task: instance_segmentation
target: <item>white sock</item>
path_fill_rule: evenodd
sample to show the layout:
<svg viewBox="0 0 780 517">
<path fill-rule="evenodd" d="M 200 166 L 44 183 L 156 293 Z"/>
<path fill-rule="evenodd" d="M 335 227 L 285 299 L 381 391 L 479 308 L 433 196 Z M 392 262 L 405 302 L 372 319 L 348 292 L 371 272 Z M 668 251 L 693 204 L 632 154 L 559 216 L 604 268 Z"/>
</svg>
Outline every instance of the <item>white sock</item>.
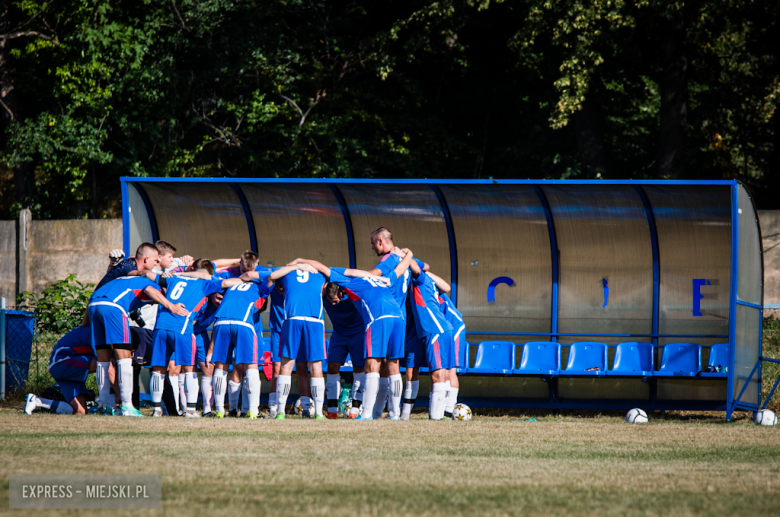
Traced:
<svg viewBox="0 0 780 517">
<path fill-rule="evenodd" d="M 350 414 L 359 414 L 363 399 L 364 393 L 366 373 L 355 373 L 353 376 L 353 384 L 351 397 L 352 399 L 352 406 Z"/>
<path fill-rule="evenodd" d="M 152 399 L 152 404 L 153 408 L 160 408 L 164 389 L 164 385 L 165 375 L 157 372 L 152 372 L 150 380 L 150 391 Z"/>
<path fill-rule="evenodd" d="M 199 386 L 197 372 L 190 372 L 185 374 L 185 383 L 187 406 L 187 410 L 194 412 L 196 409 L 199 391 Z"/>
<path fill-rule="evenodd" d="M 446 392 L 446 383 L 441 382 L 433 384 L 433 390 L 431 394 L 430 418 L 434 420 L 439 420 L 443 419 L 444 413 L 444 407 Z"/>
<path fill-rule="evenodd" d="M 213 395 L 212 377 L 206 377 L 205 375 L 201 377 L 201 388 L 203 407 L 203 415 L 211 412 L 212 399 Z"/>
<path fill-rule="evenodd" d="M 396 418 L 400 416 L 401 405 L 401 401 L 403 393 L 403 381 L 400 373 L 389 376 L 389 384 L 388 403 L 389 401 L 388 416 L 391 418 Z"/>
<path fill-rule="evenodd" d="M 227 385 L 226 386 L 227 376 L 227 372 L 219 369 L 215 369 L 213 379 L 214 403 L 216 412 L 223 413 L 224 415 L 224 403 Z"/>
<path fill-rule="evenodd" d="M 340 374 L 327 374 L 327 380 L 326 387 L 328 406 L 328 411 L 337 413 L 338 409 L 340 394 Z"/>
<path fill-rule="evenodd" d="M 240 393 L 241 387 L 241 383 L 237 383 L 232 381 L 228 381 L 228 391 L 229 407 L 230 411 L 237 410 L 238 401 Z"/>
<path fill-rule="evenodd" d="M 175 406 L 177 409 L 180 408 L 180 396 L 179 377 L 178 375 L 174 376 L 169 375 L 168 377 L 171 385 L 174 397 L 175 402 Z"/>
<path fill-rule="evenodd" d="M 419 391 L 419 381 L 407 381 L 403 401 L 403 407 L 402 416 L 406 417 L 410 416 L 412 410 Z"/>
<path fill-rule="evenodd" d="M 303 396 L 299 399 L 301 399 L 301 403 L 302 417 L 307 415 L 310 417 L 312 416 L 311 409 L 312 401 L 311 397 Z"/>
<path fill-rule="evenodd" d="M 312 377 L 310 383 L 311 387 L 312 397 L 314 401 L 315 411 L 315 416 L 322 416 L 322 412 L 323 404 L 325 400 L 325 379 L 321 377 Z"/>
<path fill-rule="evenodd" d="M 187 403 L 186 386 L 186 373 L 180 373 L 179 378 L 179 396 L 180 410 L 183 415 L 188 411 Z"/>
<path fill-rule="evenodd" d="M 269 399 L 268 404 L 269 408 L 269 412 L 275 412 L 277 408 L 277 398 L 276 391 L 274 391 L 269 394 Z"/>
<path fill-rule="evenodd" d="M 379 373 L 365 373 L 365 385 L 363 397 L 363 408 L 362 415 L 371 418 L 374 411 L 374 406 L 377 400 L 377 394 L 379 390 Z"/>
<path fill-rule="evenodd" d="M 73 414 L 73 410 L 72 406 L 68 403 L 59 401 L 52 401 L 51 403 L 50 412 L 58 414 Z"/>
<path fill-rule="evenodd" d="M 277 413 L 283 415 L 285 412 L 285 407 L 291 387 L 291 375 L 279 375 L 277 379 L 277 389 L 276 393 Z"/>
<path fill-rule="evenodd" d="M 132 407 L 133 379 L 132 359 L 129 358 L 117 360 L 117 379 L 120 391 L 121 404 L 126 407 Z"/>
<path fill-rule="evenodd" d="M 454 388 L 448 385 L 448 389 L 446 394 L 445 403 L 445 412 L 451 415 L 457 402 L 457 398 L 459 390 L 459 388 Z"/>
<path fill-rule="evenodd" d="M 259 375 L 259 370 L 255 369 L 248 369 L 245 375 L 245 382 L 247 394 L 247 413 L 251 412 L 256 416 L 259 411 L 259 407 L 261 391 L 261 383 Z"/>
<path fill-rule="evenodd" d="M 247 383 L 247 377 L 245 372 L 243 379 L 241 383 L 241 414 L 246 414 L 250 411 L 249 393 L 249 389 Z"/>
<path fill-rule="evenodd" d="M 36 407 L 51 410 L 54 401 L 50 400 L 51 399 L 46 399 L 35 396 Z"/>
<path fill-rule="evenodd" d="M 110 397 L 110 387 L 109 372 L 110 362 L 98 362 L 96 370 L 96 379 L 98 386 L 100 403 L 100 407 L 105 407 L 114 408 L 115 402 L 113 401 L 109 402 Z"/>
<path fill-rule="evenodd" d="M 381 419 L 386 404 L 389 391 L 389 378 L 381 377 L 379 380 L 378 391 L 374 405 L 372 417 L 375 419 Z"/>
</svg>

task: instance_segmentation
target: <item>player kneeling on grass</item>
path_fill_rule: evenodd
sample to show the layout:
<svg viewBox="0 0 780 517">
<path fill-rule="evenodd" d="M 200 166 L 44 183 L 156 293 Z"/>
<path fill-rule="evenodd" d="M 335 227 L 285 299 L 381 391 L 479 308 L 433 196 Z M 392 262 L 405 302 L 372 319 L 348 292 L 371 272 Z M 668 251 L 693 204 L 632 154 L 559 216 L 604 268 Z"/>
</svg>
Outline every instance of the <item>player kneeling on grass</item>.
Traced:
<svg viewBox="0 0 780 517">
<path fill-rule="evenodd" d="M 413 257 L 410 251 L 387 277 L 374 275 L 366 271 L 338 268 L 329 268 L 316 261 L 308 260 L 318 271 L 330 279 L 331 283 L 339 286 L 340 290 L 328 289 L 330 303 L 340 303 L 344 295 L 361 307 L 361 315 L 366 325 L 364 347 L 366 378 L 363 399 L 362 414 L 355 420 L 372 420 L 374 407 L 379 389 L 380 366 L 383 359 L 387 361 L 390 378 L 397 376 L 400 382 L 399 360 L 403 355 L 405 328 L 401 310 L 388 287 L 408 268 Z M 398 419 L 400 414 L 401 389 L 393 398 L 391 412 Z"/>
<path fill-rule="evenodd" d="M 455 369 L 455 358 L 452 326 L 446 319 L 440 308 L 437 289 L 433 274 L 423 272 L 417 261 L 411 263 L 413 296 L 411 307 L 414 312 L 414 319 L 417 326 L 418 335 L 425 339 L 427 356 L 432 384 L 430 399 L 429 418 L 440 421 L 444 416 L 447 400 L 447 382 L 450 378 L 450 370 Z"/>
<path fill-rule="evenodd" d="M 98 385 L 101 410 L 113 412 L 113 408 L 107 405 L 110 389 L 108 369 L 113 350 L 117 361 L 117 374 L 121 400 L 122 416 L 144 416 L 132 405 L 133 377 L 131 343 L 128 319 L 128 313 L 151 301 L 161 304 L 165 310 L 173 314 L 186 315 L 187 311 L 181 303 L 174 304 L 161 294 L 159 285 L 145 277 L 132 276 L 118 278 L 107 283 L 93 293 L 88 308 L 89 320 L 92 331 L 92 341 L 97 357 L 97 365 L 96 376 Z M 157 251 L 152 245 L 148 245 L 153 250 Z"/>
<path fill-rule="evenodd" d="M 164 381 L 166 368 L 169 372 L 169 376 L 178 408 L 178 374 L 182 367 L 184 372 L 187 403 L 186 417 L 199 417 L 195 410 L 199 391 L 197 375 L 194 369 L 197 356 L 197 342 L 194 334 L 193 319 L 207 301 L 207 296 L 242 282 L 238 279 L 212 280 L 205 267 L 192 273 L 185 273 L 167 278 L 166 299 L 181 304 L 185 309 L 185 315 L 172 312 L 165 307 L 158 312 L 153 338 L 152 371 L 150 382 L 150 391 L 152 396 L 153 416 L 158 417 L 162 416 L 161 402 L 164 389 Z M 172 369 L 169 363 L 176 360 Z"/>
<path fill-rule="evenodd" d="M 90 392 L 86 387 L 85 382 L 88 374 L 96 371 L 97 361 L 91 343 L 91 329 L 87 327 L 78 327 L 62 337 L 54 347 L 50 357 L 49 366 L 49 371 L 59 386 L 60 390 L 68 403 L 50 400 L 38 397 L 28 393 L 24 410 L 26 414 L 30 414 L 37 408 L 47 409 L 52 413 L 86 415 L 86 394 Z"/>
</svg>

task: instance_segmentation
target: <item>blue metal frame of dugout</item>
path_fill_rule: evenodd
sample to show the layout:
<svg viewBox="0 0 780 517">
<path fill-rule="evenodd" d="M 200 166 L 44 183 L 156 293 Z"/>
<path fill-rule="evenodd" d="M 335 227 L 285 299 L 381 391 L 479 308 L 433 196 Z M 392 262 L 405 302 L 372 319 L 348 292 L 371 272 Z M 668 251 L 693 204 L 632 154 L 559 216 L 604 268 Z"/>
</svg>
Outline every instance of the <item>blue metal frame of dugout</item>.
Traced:
<svg viewBox="0 0 780 517">
<path fill-rule="evenodd" d="M 761 349 L 761 323 L 763 312 L 763 293 L 759 304 L 738 300 L 739 260 L 740 248 L 738 190 L 745 187 L 736 181 L 612 180 L 379 180 L 234 178 L 169 178 L 123 177 L 121 181 L 125 253 L 129 256 L 131 252 L 129 185 L 133 186 L 140 197 L 148 218 L 152 239 L 167 238 L 160 235 L 153 205 L 143 185 L 159 183 L 170 184 L 216 183 L 230 185 L 238 197 L 245 217 L 251 250 L 257 251 L 256 228 L 250 205 L 240 186 L 246 184 L 276 184 L 289 185 L 324 184 L 331 190 L 337 201 L 343 217 L 347 236 L 349 263 L 350 267 L 356 267 L 355 239 L 351 214 L 342 192 L 345 185 L 427 185 L 435 195 L 444 218 L 450 250 L 452 298 L 458 304 L 458 264 L 455 232 L 447 200 L 440 187 L 450 185 L 526 185 L 532 188 L 539 200 L 545 216 L 549 238 L 552 270 L 551 332 L 466 332 L 470 336 L 536 336 L 548 338 L 554 343 L 561 337 L 606 337 L 649 338 L 653 346 L 653 359 L 659 347 L 659 339 L 676 337 L 697 338 L 728 338 L 729 358 L 726 400 L 660 401 L 656 399 L 656 384 L 650 380 L 650 400 L 557 400 L 552 381 L 549 399 L 463 398 L 465 402 L 484 407 L 512 407 L 562 409 L 625 409 L 638 406 L 651 410 L 695 409 L 702 410 L 724 410 L 729 421 L 735 409 L 754 411 L 764 407 L 777 389 L 780 379 L 775 382 L 771 391 L 762 404 L 760 391 L 761 381 L 761 361 L 780 362 L 776 359 L 763 357 Z M 633 186 L 641 200 L 649 228 L 653 262 L 652 313 L 652 332 L 648 334 L 572 333 L 559 332 L 558 318 L 559 308 L 559 253 L 553 214 L 543 187 L 559 185 L 605 186 L 614 185 Z M 728 334 L 659 334 L 660 265 L 659 240 L 654 212 L 644 188 L 650 186 L 676 186 L 728 186 L 731 194 L 731 230 L 730 289 L 728 319 Z M 734 396 L 737 317 L 737 306 L 745 306 L 758 310 L 758 359 L 738 395 Z M 758 404 L 741 401 L 742 397 L 754 378 L 758 379 Z M 468 361 L 460 374 L 469 376 Z M 761 260 L 761 274 L 763 279 L 763 254 Z"/>
</svg>

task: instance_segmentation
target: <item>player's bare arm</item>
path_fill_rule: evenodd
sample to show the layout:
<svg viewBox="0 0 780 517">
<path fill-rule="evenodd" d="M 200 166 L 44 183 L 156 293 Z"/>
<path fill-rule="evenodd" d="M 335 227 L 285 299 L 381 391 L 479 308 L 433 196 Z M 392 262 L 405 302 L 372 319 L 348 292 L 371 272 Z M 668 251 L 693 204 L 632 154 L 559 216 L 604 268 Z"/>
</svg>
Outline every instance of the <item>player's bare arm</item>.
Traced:
<svg viewBox="0 0 780 517">
<path fill-rule="evenodd" d="M 147 286 L 144 291 L 152 300 L 166 308 L 173 313 L 180 316 L 186 316 L 190 313 L 186 309 L 183 304 L 173 304 L 158 290 L 151 286 Z"/>
<path fill-rule="evenodd" d="M 215 268 L 221 269 L 222 268 L 231 268 L 240 266 L 240 259 L 230 258 L 224 258 L 222 259 L 217 259 L 210 261 L 214 264 Z"/>
<path fill-rule="evenodd" d="M 394 271 L 397 277 L 402 277 L 406 269 L 410 268 L 411 264 L 414 263 L 413 258 L 413 253 L 408 248 L 404 249 L 405 255 L 402 260 L 394 269 Z"/>
<path fill-rule="evenodd" d="M 451 290 L 450 284 L 445 281 L 440 277 L 429 271 L 427 273 L 429 277 L 433 280 L 438 290 L 443 293 L 448 294 Z"/>
<path fill-rule="evenodd" d="M 360 278 L 368 278 L 373 279 L 388 285 L 390 284 L 390 279 L 381 275 L 377 275 L 371 272 L 357 269 L 345 269 L 344 276 Z"/>
</svg>

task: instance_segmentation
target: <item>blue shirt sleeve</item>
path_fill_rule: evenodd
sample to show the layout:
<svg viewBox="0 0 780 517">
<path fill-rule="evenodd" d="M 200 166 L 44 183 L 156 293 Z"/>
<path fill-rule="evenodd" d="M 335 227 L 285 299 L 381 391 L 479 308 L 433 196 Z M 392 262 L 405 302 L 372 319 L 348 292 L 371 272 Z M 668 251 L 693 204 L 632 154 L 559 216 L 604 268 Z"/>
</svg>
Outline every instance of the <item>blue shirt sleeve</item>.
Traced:
<svg viewBox="0 0 780 517">
<path fill-rule="evenodd" d="M 345 268 L 330 268 L 331 275 L 330 276 L 330 281 L 339 285 L 343 287 L 350 283 L 351 279 L 348 277 L 344 276 Z"/>
<path fill-rule="evenodd" d="M 394 270 L 392 270 L 389 274 L 385 275 L 383 275 L 390 279 L 392 286 L 398 279 L 398 278 Z"/>
<path fill-rule="evenodd" d="M 377 264 L 376 269 L 378 269 L 382 272 L 382 276 L 389 276 L 389 273 L 397 266 L 400 261 L 393 258 L 394 257 L 401 259 L 396 255 L 391 256 L 393 257 L 389 257 L 382 261 Z"/>
<path fill-rule="evenodd" d="M 222 290 L 222 280 L 209 280 L 204 282 L 203 287 L 203 292 L 204 296 L 209 296 L 209 295 Z"/>
<path fill-rule="evenodd" d="M 129 258 L 122 261 L 115 267 L 107 271 L 103 278 L 94 289 L 96 291 L 110 281 L 120 277 L 127 276 L 128 273 L 137 269 L 134 258 Z"/>
<path fill-rule="evenodd" d="M 413 257 L 413 259 L 418 265 L 421 270 L 423 270 L 425 266 L 425 263 L 422 261 L 418 259 Z"/>
<path fill-rule="evenodd" d="M 268 287 L 268 281 L 267 283 L 268 278 L 272 272 L 272 270 L 268 269 L 264 271 L 258 271 L 260 288 L 260 294 L 264 297 L 268 297 L 275 287 Z"/>
</svg>

